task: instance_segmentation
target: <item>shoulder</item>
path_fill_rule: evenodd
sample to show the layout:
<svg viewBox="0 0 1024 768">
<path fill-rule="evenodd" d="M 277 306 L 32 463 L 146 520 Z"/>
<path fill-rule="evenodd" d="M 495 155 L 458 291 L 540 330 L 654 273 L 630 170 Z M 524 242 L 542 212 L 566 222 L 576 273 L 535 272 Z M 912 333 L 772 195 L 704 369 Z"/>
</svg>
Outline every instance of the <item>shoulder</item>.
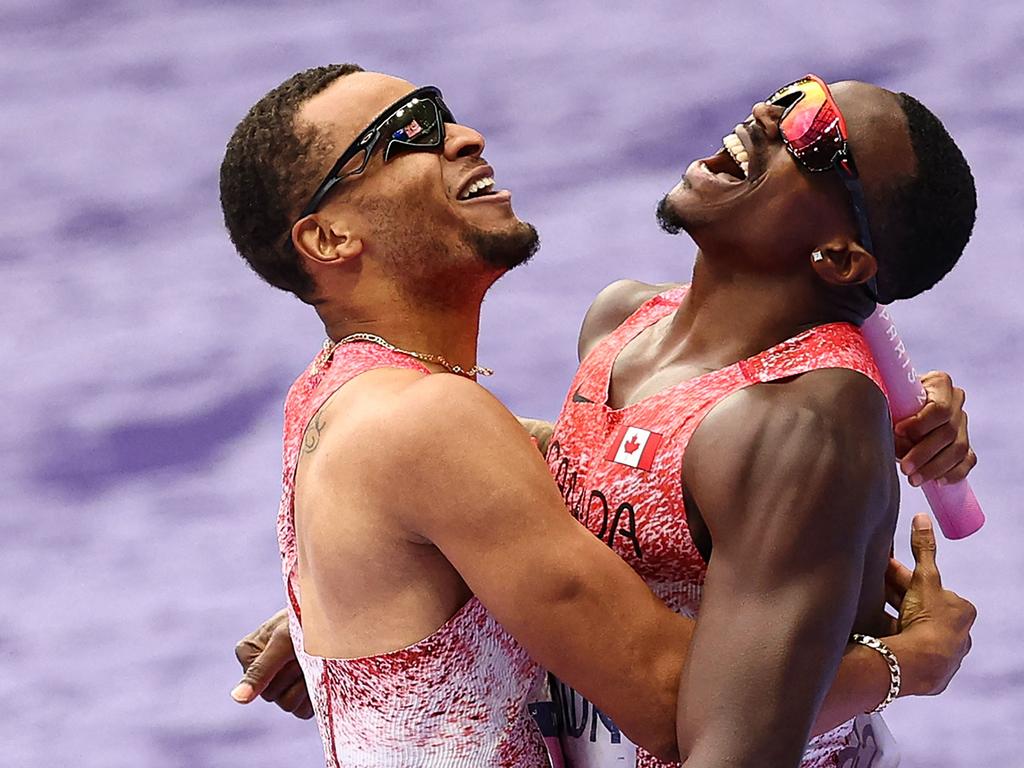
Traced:
<svg viewBox="0 0 1024 768">
<path fill-rule="evenodd" d="M 322 441 L 332 462 L 356 462 L 366 471 L 387 470 L 388 474 L 401 473 L 420 474 L 421 468 L 429 466 L 437 467 L 444 460 L 454 460 L 505 433 L 526 434 L 515 417 L 486 389 L 472 380 L 453 374 L 423 374 L 412 370 L 383 369 L 361 375 L 340 390 L 321 410 L 323 429 Z"/>
<path fill-rule="evenodd" d="M 754 432 L 759 429 L 788 430 L 799 426 L 802 430 L 818 435 L 832 435 L 838 438 L 845 434 L 864 434 L 865 429 L 876 427 L 888 438 L 888 405 L 883 393 L 871 379 L 856 371 L 839 367 L 811 371 L 782 381 L 759 384 L 746 388 L 727 398 L 707 416 L 698 431 L 728 435 L 748 443 L 756 439 Z"/>
<path fill-rule="evenodd" d="M 580 331 L 578 347 L 579 359 L 582 361 L 598 342 L 618 327 L 643 303 L 658 294 L 675 286 L 675 284 L 663 284 L 655 285 L 627 279 L 623 279 L 610 284 L 597 295 L 587 312 Z"/>
<path fill-rule="evenodd" d="M 823 506 L 831 513 L 842 514 L 841 508 L 886 510 L 891 488 L 887 475 L 893 472 L 895 463 L 886 399 L 870 378 L 846 369 L 815 370 L 784 382 L 755 385 L 731 396 L 710 412 L 695 433 L 687 449 L 684 481 L 702 509 L 741 510 L 755 507 L 770 515 L 775 506 L 783 507 L 796 523 L 802 514 L 820 517 Z"/>
</svg>

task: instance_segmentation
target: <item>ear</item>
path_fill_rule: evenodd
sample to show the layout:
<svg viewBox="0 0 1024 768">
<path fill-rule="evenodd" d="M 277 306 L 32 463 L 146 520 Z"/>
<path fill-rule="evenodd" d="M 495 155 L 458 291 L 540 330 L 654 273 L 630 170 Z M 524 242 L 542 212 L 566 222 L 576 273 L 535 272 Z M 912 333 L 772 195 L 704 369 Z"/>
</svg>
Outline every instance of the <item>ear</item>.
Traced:
<svg viewBox="0 0 1024 768">
<path fill-rule="evenodd" d="M 877 273 L 877 262 L 873 255 L 854 240 L 842 240 L 822 245 L 809 256 L 812 268 L 823 281 L 831 285 L 848 286 L 863 284 Z"/>
<path fill-rule="evenodd" d="M 293 226 L 291 232 L 292 242 L 300 256 L 310 259 L 321 265 L 348 262 L 360 256 L 363 250 L 363 242 L 355 233 L 347 219 L 335 217 L 329 222 L 318 212 L 298 220 Z"/>
</svg>

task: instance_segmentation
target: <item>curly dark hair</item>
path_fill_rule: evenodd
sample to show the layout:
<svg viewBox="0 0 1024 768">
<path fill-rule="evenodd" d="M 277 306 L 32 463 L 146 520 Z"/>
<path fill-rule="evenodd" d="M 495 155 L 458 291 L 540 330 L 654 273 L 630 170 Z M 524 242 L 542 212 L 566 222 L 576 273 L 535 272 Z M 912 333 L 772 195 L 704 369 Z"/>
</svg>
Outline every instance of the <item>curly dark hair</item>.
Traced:
<svg viewBox="0 0 1024 768">
<path fill-rule="evenodd" d="M 302 205 L 320 180 L 318 174 L 326 156 L 334 149 L 331 142 L 310 126 L 296 125 L 295 117 L 302 104 L 340 77 L 364 70 L 356 64 L 334 64 L 307 69 L 290 77 L 259 100 L 237 126 L 228 143 L 220 169 L 220 198 L 226 226 L 233 244 L 255 273 L 273 286 L 292 293 L 307 303 L 312 303 L 315 285 L 290 243 L 290 228 Z"/>
<path fill-rule="evenodd" d="M 939 119 L 915 98 L 903 92 L 895 94 L 906 119 L 917 168 L 912 176 L 880 190 L 869 202 L 871 227 L 879 266 L 877 277 L 880 301 L 884 303 L 913 297 L 931 288 L 949 272 L 958 261 L 971 235 L 975 221 L 977 201 L 975 183 L 966 159 Z"/>
</svg>

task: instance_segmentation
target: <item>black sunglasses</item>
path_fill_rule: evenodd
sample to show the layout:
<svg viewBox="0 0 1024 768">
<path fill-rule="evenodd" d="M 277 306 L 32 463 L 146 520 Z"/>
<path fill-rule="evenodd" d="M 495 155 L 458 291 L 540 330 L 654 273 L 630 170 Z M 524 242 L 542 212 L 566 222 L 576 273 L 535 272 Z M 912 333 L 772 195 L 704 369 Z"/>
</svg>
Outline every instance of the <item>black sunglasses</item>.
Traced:
<svg viewBox="0 0 1024 768">
<path fill-rule="evenodd" d="M 424 86 L 403 97 L 381 112 L 356 138 L 341 155 L 316 190 L 298 218 L 304 217 L 315 212 L 332 189 L 343 180 L 363 172 L 376 148 L 382 146 L 384 163 L 404 153 L 422 151 L 435 151 L 443 147 L 445 139 L 445 122 L 454 123 L 455 119 L 443 100 L 441 92 L 436 86 Z"/>
</svg>

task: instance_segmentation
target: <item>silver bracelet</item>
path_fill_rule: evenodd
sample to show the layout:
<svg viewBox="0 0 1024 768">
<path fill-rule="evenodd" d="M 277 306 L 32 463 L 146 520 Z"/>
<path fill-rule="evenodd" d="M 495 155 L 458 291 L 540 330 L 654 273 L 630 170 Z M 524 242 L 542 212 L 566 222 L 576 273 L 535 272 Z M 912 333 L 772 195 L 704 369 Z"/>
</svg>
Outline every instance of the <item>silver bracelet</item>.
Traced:
<svg viewBox="0 0 1024 768">
<path fill-rule="evenodd" d="M 890 674 L 890 683 L 888 692 L 882 703 L 866 714 L 874 714 L 882 711 L 898 697 L 900 691 L 902 679 L 900 666 L 897 657 L 887 645 L 877 638 L 862 634 L 853 634 L 851 638 L 852 642 L 866 646 L 878 652 L 886 661 Z"/>
</svg>

